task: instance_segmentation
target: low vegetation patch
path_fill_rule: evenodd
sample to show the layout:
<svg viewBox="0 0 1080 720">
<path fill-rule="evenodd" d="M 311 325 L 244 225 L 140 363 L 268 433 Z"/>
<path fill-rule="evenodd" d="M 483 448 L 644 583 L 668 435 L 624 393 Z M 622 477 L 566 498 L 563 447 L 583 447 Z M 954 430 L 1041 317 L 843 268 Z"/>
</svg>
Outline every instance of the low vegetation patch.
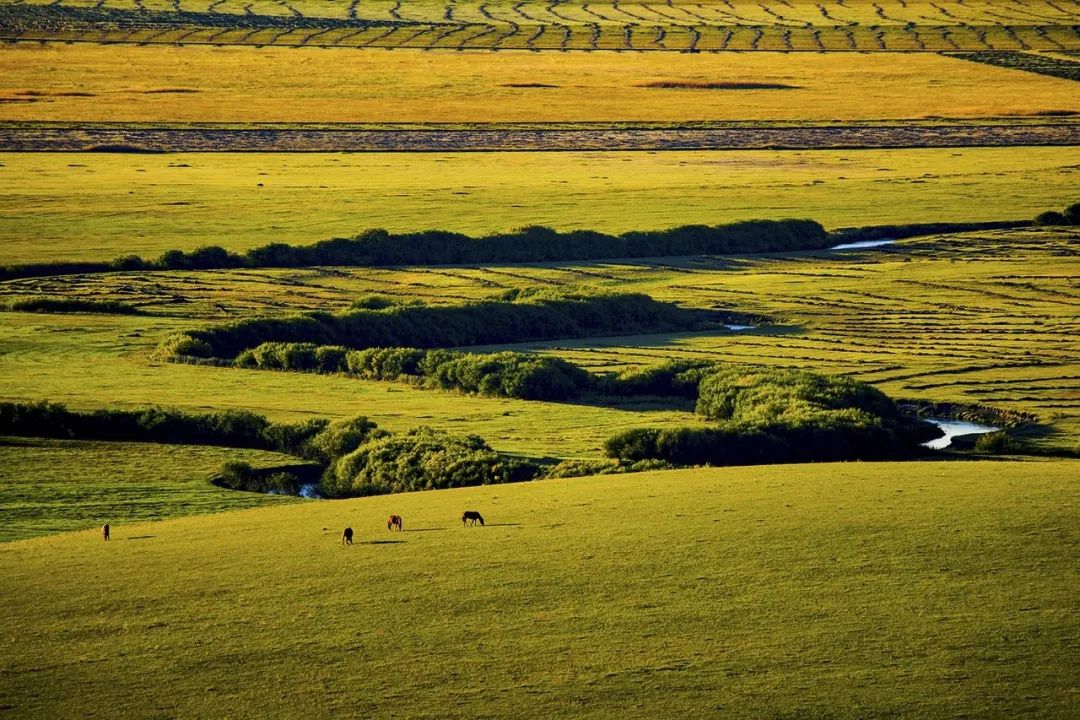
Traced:
<svg viewBox="0 0 1080 720">
<path fill-rule="evenodd" d="M 1080 225 L 1080 203 L 1074 203 L 1060 212 L 1056 211 L 1049 211 L 1039 214 L 1035 219 L 1035 224 L 1041 226 L 1073 226 Z"/>
<path fill-rule="evenodd" d="M 120 301 L 79 299 L 73 298 L 54 298 L 37 297 L 16 299 L 10 302 L 6 308 L 11 311 L 22 312 L 63 313 L 133 314 L 139 314 L 140 310 L 134 306 Z"/>
<path fill-rule="evenodd" d="M 738 82 L 666 81 L 656 81 L 637 85 L 636 87 L 660 89 L 723 90 L 775 90 L 800 89 L 801 86 L 770 82 Z"/>
</svg>

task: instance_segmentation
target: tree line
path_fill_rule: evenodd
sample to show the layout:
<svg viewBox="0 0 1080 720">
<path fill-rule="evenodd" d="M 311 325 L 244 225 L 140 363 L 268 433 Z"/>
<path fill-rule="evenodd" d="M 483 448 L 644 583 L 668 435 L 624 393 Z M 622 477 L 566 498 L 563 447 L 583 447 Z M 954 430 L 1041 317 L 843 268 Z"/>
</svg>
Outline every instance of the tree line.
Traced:
<svg viewBox="0 0 1080 720">
<path fill-rule="evenodd" d="M 617 235 L 588 230 L 561 232 L 543 226 L 530 226 L 509 232 L 476 237 L 442 230 L 400 233 L 371 228 L 351 238 L 335 238 L 307 245 L 271 243 L 237 254 L 219 246 L 206 246 L 190 251 L 170 250 L 153 260 L 130 254 L 107 262 L 71 262 L 12 265 L 0 268 L 0 280 L 51 275 L 124 271 L 302 267 L 317 266 L 371 266 L 502 263 L 593 260 L 602 258 L 754 253 L 820 249 L 830 246 L 830 235 L 815 220 L 753 220 L 717 225 L 691 225 L 656 231 L 632 231 Z"/>
</svg>

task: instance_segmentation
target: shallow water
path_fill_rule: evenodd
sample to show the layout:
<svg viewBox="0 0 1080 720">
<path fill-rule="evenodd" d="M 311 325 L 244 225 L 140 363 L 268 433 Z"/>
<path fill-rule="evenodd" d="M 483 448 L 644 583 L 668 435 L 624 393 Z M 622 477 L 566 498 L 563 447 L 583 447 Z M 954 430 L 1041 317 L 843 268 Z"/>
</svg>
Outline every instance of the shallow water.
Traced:
<svg viewBox="0 0 1080 720">
<path fill-rule="evenodd" d="M 939 419 L 925 418 L 930 422 L 938 426 L 945 432 L 943 436 L 922 444 L 925 447 L 937 450 L 946 448 L 951 444 L 954 437 L 973 434 L 983 434 L 996 431 L 1001 428 L 990 426 L 982 425 L 965 421 L 946 419 Z"/>
<path fill-rule="evenodd" d="M 754 329 L 758 326 L 747 325 L 731 324 L 725 324 L 724 327 L 729 330 L 734 331 L 741 331 Z"/>
<path fill-rule="evenodd" d="M 839 244 L 828 249 L 837 250 L 859 249 L 877 247 L 892 244 L 896 242 L 896 240 L 890 239 L 885 239 L 881 240 L 863 241 Z"/>
</svg>

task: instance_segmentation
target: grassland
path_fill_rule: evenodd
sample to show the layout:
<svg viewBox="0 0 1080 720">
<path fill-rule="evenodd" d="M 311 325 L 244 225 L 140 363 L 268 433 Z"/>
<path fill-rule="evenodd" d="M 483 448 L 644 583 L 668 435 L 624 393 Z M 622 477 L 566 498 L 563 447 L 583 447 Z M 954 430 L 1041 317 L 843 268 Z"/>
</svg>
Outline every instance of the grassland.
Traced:
<svg viewBox="0 0 1080 720">
<path fill-rule="evenodd" d="M 618 153 L 321 154 L 193 154 L 171 155 L 0 153 L 0 264 L 71 260 L 106 260 L 132 253 L 151 257 L 170 249 L 190 250 L 210 243 L 238 251 L 272 242 L 307 243 L 381 226 L 396 232 L 438 227 L 477 235 L 532 224 L 613 232 L 664 228 L 691 223 L 713 224 L 752 218 L 811 217 L 830 227 L 923 221 L 1015 220 L 1075 201 L 1076 163 L 1067 151 L 1055 148 L 969 148 L 885 150 Z"/>
<path fill-rule="evenodd" d="M 291 463 L 296 459 L 269 452 L 211 447 L 2 438 L 0 448 L 0 542 L 100 526 L 104 521 L 122 525 L 184 515 L 209 513 L 295 501 L 295 499 L 232 491 L 215 487 L 207 481 L 226 461 L 245 461 L 260 468 Z"/>
<path fill-rule="evenodd" d="M 1076 461 L 819 465 L 696 470 L 543 482 L 270 508 L 115 528 L 109 545 L 87 531 L 0 546 L 0 620 L 17 638 L 0 659 L 0 702 L 13 718 L 46 718 L 106 715 L 113 718 L 352 715 L 426 718 L 507 717 L 650 718 L 672 716 L 881 718 L 1072 717 L 1075 702 L 1077 607 L 1075 588 L 1077 465 Z M 463 529 L 456 520 L 465 507 L 481 510 L 489 525 Z M 390 511 L 404 516 L 406 533 L 387 534 L 384 520 Z M 337 538 L 345 524 L 359 530 L 359 545 L 344 549 Z"/>
<path fill-rule="evenodd" d="M 980 0 L 976 2 L 825 2 L 691 2 L 643 3 L 554 1 L 518 2 L 332 2 L 317 0 L 239 2 L 228 0 L 17 0 L 4 3 L 0 36 L 11 40 L 55 40 L 75 42 L 313 46 L 356 48 L 376 47 L 442 49 L 616 50 L 693 52 L 734 50 L 839 51 L 991 51 L 1076 49 L 1075 12 L 1049 0 L 1009 3 Z"/>
<path fill-rule="evenodd" d="M 1080 112 L 1074 82 L 932 54 L 816 54 L 744 53 L 685 55 L 662 53 L 605 54 L 504 52 L 490 53 L 265 48 L 20 44 L 0 48 L 0 119 L 94 122 L 457 123 L 482 122 L 686 122 L 705 120 L 809 122 L 933 118 L 1031 117 L 1053 112 Z M 785 85 L 790 89 L 710 89 L 701 85 L 750 82 Z"/>
<path fill-rule="evenodd" d="M 171 332 L 254 314 L 347 307 L 361 293 L 381 293 L 439 303 L 489 297 L 514 287 L 579 284 L 640 292 L 692 306 L 749 312 L 776 318 L 777 325 L 750 332 L 692 333 L 537 343 L 509 347 L 557 353 L 591 369 L 617 369 L 656 363 L 675 357 L 754 362 L 848 374 L 873 383 L 894 396 L 978 403 L 1035 413 L 1046 426 L 1030 438 L 1046 446 L 1076 449 L 1080 431 L 1075 274 L 1076 232 L 1030 229 L 914 239 L 875 251 L 725 258 L 663 258 L 563 265 L 553 263 L 482 268 L 338 269 L 135 273 L 20 280 L 2 284 L 5 297 L 41 295 L 124 300 L 148 313 L 140 316 L 77 316 L 6 313 L 0 315 L 0 400 L 60 399 L 78 408 L 100 407 L 104 403 L 130 407 L 157 403 L 201 410 L 246 407 L 277 419 L 366 414 L 387 430 L 402 430 L 420 424 L 480 434 L 499 450 L 536 456 L 597 457 L 603 439 L 626 428 L 697 422 L 688 410 L 650 402 L 621 406 L 570 405 L 439 394 L 402 385 L 359 381 L 345 377 L 164 364 L 148 358 L 160 338 Z"/>
</svg>

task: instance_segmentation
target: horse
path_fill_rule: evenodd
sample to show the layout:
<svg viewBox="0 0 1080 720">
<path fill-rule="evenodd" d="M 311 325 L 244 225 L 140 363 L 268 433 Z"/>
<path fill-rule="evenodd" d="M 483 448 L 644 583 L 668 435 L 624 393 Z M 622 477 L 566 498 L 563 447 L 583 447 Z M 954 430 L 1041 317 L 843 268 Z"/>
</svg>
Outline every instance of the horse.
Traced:
<svg viewBox="0 0 1080 720">
<path fill-rule="evenodd" d="M 388 517 L 387 522 L 387 529 L 392 530 L 396 528 L 399 532 L 403 530 L 403 521 L 400 515 L 393 514 Z"/>
<path fill-rule="evenodd" d="M 467 521 L 471 521 L 470 525 L 474 525 L 478 520 L 482 527 L 484 524 L 484 519 L 478 511 L 465 511 L 461 518 L 464 527 Z"/>
<path fill-rule="evenodd" d="M 102 534 L 104 541 L 110 541 L 110 525 L 107 523 L 102 526 Z"/>
<path fill-rule="evenodd" d="M 343 532 L 342 539 L 342 545 L 353 545 L 353 529 L 350 527 L 346 527 Z"/>
</svg>

